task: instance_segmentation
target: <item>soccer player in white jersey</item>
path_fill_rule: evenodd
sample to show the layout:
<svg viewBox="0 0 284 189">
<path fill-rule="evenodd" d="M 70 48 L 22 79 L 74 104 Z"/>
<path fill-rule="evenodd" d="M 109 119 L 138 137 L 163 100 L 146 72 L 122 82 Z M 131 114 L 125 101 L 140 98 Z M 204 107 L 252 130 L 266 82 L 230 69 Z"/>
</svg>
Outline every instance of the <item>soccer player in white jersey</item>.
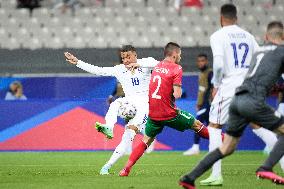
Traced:
<svg viewBox="0 0 284 189">
<path fill-rule="evenodd" d="M 210 107 L 209 120 L 210 123 L 208 128 L 209 132 L 209 151 L 212 151 L 221 146 L 222 142 L 221 137 L 221 129 L 228 119 L 228 109 L 236 88 L 241 85 L 249 68 L 252 56 L 258 49 L 259 47 L 253 36 L 249 33 L 238 26 L 237 25 L 237 8 L 232 4 L 226 4 L 221 7 L 221 16 L 220 20 L 222 28 L 211 35 L 210 39 L 210 43 L 213 55 L 213 77 L 212 81 L 214 86 L 213 93 L 214 98 Z M 201 185 L 222 185 L 223 181 L 221 170 L 221 159 L 213 165 L 211 175 L 206 179 L 200 182 Z M 275 137 L 272 132 L 253 124 L 254 131 L 264 142 L 269 142 L 269 137 Z"/>
<path fill-rule="evenodd" d="M 101 170 L 100 174 L 108 174 L 108 171 L 113 164 L 121 157 L 123 156 L 128 145 L 132 143 L 135 136 L 139 131 L 141 125 L 143 125 L 148 115 L 149 108 L 148 105 L 148 98 L 149 84 L 151 76 L 151 68 L 155 66 L 159 62 L 152 58 L 151 57 L 147 58 L 137 59 L 137 55 L 136 50 L 133 46 L 129 45 L 124 45 L 121 50 L 121 56 L 123 64 L 120 64 L 113 67 L 100 67 L 89 64 L 77 59 L 76 57 L 66 51 L 65 55 L 66 59 L 69 63 L 74 64 L 78 67 L 88 72 L 96 75 L 105 76 L 112 76 L 116 77 L 121 84 L 124 92 L 127 99 L 131 104 L 135 105 L 137 111 L 134 118 L 127 125 L 121 141 L 119 145 L 116 148 L 110 159 L 106 164 Z M 96 123 L 96 127 L 98 131 L 106 135 L 107 138 L 113 138 L 113 130 L 114 124 L 106 122 L 105 124 Z M 125 66 L 131 63 L 135 63 L 136 62 L 140 64 L 140 65 L 147 64 L 148 66 L 144 68 L 143 67 L 133 70 L 131 70 Z M 113 116 L 117 117 L 117 114 Z"/>
<path fill-rule="evenodd" d="M 117 121 L 117 116 L 118 116 L 124 119 L 127 123 L 127 125 L 133 125 L 133 121 L 135 121 L 134 117 L 135 117 L 137 110 L 134 104 L 130 103 L 130 101 L 125 97 L 120 97 L 111 103 L 105 117 L 105 123 L 107 123 L 103 125 L 97 121 L 96 126 L 101 127 L 113 128 Z M 104 175 L 109 174 L 108 170 L 116 163 L 119 158 L 125 154 L 130 154 L 132 150 L 132 146 L 133 140 L 130 141 L 126 139 L 122 139 L 121 143 L 117 146 L 111 157 L 102 168 L 100 172 L 101 175 Z M 139 132 L 143 134 L 144 136 L 145 132 L 145 127 L 147 116 L 145 116 L 142 124 L 139 125 Z M 147 149 L 146 153 L 150 153 L 154 150 L 155 140 Z M 128 137 L 127 135 L 123 135 L 123 137 Z"/>
</svg>

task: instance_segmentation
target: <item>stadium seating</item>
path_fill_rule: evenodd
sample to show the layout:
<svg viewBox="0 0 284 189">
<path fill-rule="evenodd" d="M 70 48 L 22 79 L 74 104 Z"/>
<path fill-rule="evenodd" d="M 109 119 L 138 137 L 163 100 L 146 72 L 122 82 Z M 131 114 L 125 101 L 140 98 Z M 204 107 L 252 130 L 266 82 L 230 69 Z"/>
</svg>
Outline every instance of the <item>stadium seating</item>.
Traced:
<svg viewBox="0 0 284 189">
<path fill-rule="evenodd" d="M 74 16 L 68 11 L 64 14 L 59 10 L 54 10 L 45 2 L 43 7 L 34 9 L 31 17 L 28 9 L 16 9 L 16 0 L 0 0 L 0 47 L 9 49 L 26 48 L 33 49 L 45 47 L 46 48 L 60 48 L 64 47 L 83 48 L 89 47 L 94 48 L 119 47 L 122 44 L 128 43 L 133 44 L 138 47 L 161 47 L 168 41 L 175 41 L 186 47 L 199 46 L 209 46 L 209 36 L 219 28 L 219 7 L 223 4 L 229 2 L 233 2 L 238 6 L 239 12 L 239 24 L 255 35 L 259 43 L 262 43 L 266 24 L 272 20 L 279 19 L 283 19 L 284 1 L 277 1 L 276 6 L 266 6 L 269 1 L 265 0 L 240 0 L 236 1 L 228 0 L 222 0 L 218 1 L 210 0 L 204 0 L 204 7 L 200 9 L 192 7 L 186 7 L 182 9 L 180 16 L 173 6 L 173 0 L 169 0 L 169 6 L 166 6 L 165 0 L 149 0 L 146 8 L 143 0 L 106 0 L 105 7 L 93 1 L 87 0 L 80 0 L 86 6 L 77 8 Z"/>
</svg>

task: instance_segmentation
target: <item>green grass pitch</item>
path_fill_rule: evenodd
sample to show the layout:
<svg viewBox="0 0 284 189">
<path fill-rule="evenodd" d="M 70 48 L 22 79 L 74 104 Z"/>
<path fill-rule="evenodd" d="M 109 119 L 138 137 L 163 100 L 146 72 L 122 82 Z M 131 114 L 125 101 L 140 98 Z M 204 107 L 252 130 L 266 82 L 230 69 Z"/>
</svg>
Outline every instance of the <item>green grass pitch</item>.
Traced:
<svg viewBox="0 0 284 189">
<path fill-rule="evenodd" d="M 181 152 L 156 152 L 144 155 L 133 168 L 129 177 L 119 177 L 118 173 L 123 166 L 127 159 L 127 156 L 123 157 L 111 170 L 111 175 L 106 176 L 102 176 L 98 173 L 101 167 L 111 155 L 111 152 L 0 152 L 0 189 L 43 189 L 47 188 L 58 189 L 76 189 L 80 188 L 85 189 L 172 189 L 179 188 L 177 182 L 180 176 L 192 169 L 195 164 L 204 156 L 204 154 L 191 157 L 187 156 L 183 156 Z M 255 174 L 255 170 L 262 162 L 266 156 L 259 152 L 237 152 L 234 155 L 223 160 L 223 171 L 224 183 L 223 187 L 202 187 L 198 185 L 199 179 L 197 182 L 197 188 L 208 188 L 245 189 L 263 189 L 284 188 L 283 186 L 273 184 L 269 181 L 256 179 Z M 274 171 L 284 176 L 278 164 Z M 208 172 L 200 178 L 205 179 L 209 173 Z"/>
</svg>

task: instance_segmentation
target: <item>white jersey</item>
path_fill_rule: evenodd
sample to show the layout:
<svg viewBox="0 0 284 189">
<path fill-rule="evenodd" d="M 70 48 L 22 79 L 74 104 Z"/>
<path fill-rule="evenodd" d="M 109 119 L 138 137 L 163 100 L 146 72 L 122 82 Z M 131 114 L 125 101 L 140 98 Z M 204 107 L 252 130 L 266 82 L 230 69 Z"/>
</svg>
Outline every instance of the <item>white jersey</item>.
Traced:
<svg viewBox="0 0 284 189">
<path fill-rule="evenodd" d="M 151 72 L 152 68 L 160 61 L 158 61 L 151 57 L 146 58 L 138 59 L 137 58 L 137 63 L 143 65 L 149 65 L 146 67 L 141 67 L 132 71 L 128 70 L 123 64 L 117 65 L 113 67 L 100 67 L 89 64 L 79 60 L 76 66 L 86 71 L 96 75 L 105 76 L 112 76 L 116 77 L 119 82 L 121 83 L 123 90 L 125 94 L 125 97 L 131 100 L 137 101 L 137 97 L 142 101 L 147 101 L 148 103 L 148 98 L 149 84 L 151 76 Z"/>
<path fill-rule="evenodd" d="M 253 36 L 249 33 L 236 25 L 229 25 L 231 26 L 226 26 L 220 29 L 211 35 L 210 39 L 210 43 L 214 59 L 213 68 L 213 83 L 215 87 L 214 80 L 214 75 L 218 73 L 214 73 L 214 65 L 222 61 L 222 73 L 221 80 L 218 87 L 218 92 L 220 96 L 225 97 L 234 97 L 235 89 L 242 84 L 251 62 L 252 56 L 258 49 L 258 45 Z M 218 57 L 220 61 L 214 62 L 218 60 Z"/>
</svg>

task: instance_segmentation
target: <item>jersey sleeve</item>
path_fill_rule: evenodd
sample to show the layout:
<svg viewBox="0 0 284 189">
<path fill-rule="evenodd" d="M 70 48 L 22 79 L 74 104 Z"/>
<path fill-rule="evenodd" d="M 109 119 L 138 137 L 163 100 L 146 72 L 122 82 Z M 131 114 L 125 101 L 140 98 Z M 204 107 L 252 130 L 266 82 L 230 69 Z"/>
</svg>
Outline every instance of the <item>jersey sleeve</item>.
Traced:
<svg viewBox="0 0 284 189">
<path fill-rule="evenodd" d="M 216 88 L 221 84 L 221 80 L 223 75 L 223 67 L 224 61 L 223 63 L 224 51 L 223 43 L 222 39 L 223 39 L 219 34 L 219 32 L 215 32 L 215 33 L 211 35 L 210 40 L 210 45 L 212 50 L 213 58 L 213 75 L 212 82 L 215 88 L 216 86 Z"/>
<path fill-rule="evenodd" d="M 153 68 L 160 62 L 151 57 L 149 57 L 147 58 L 137 59 L 137 63 L 141 66 L 139 67 L 148 68 Z"/>
<path fill-rule="evenodd" d="M 222 41 L 223 38 L 219 36 L 219 33 L 215 33 L 211 35 L 210 40 L 210 44 L 213 56 L 213 57 L 216 56 L 224 56 L 223 42 Z"/>
<path fill-rule="evenodd" d="M 259 52 L 259 48 L 260 48 L 257 42 L 256 41 L 254 36 L 252 36 L 253 41 L 252 39 L 253 42 L 252 46 L 253 44 L 253 54 L 257 52 L 258 50 Z"/>
<path fill-rule="evenodd" d="M 221 85 L 223 74 L 223 70 L 224 64 L 223 57 L 219 55 L 213 57 L 213 73 L 212 82 L 215 88 L 217 88 Z"/>
<path fill-rule="evenodd" d="M 182 75 L 183 71 L 182 73 L 182 68 L 183 67 L 179 66 L 175 69 L 173 80 L 173 85 L 176 86 L 182 86 Z"/>
<path fill-rule="evenodd" d="M 116 66 L 114 67 L 100 67 L 89 64 L 84 62 L 80 60 L 79 60 L 76 66 L 81 69 L 90 73 L 101 76 L 116 76 L 117 71 Z"/>
</svg>

